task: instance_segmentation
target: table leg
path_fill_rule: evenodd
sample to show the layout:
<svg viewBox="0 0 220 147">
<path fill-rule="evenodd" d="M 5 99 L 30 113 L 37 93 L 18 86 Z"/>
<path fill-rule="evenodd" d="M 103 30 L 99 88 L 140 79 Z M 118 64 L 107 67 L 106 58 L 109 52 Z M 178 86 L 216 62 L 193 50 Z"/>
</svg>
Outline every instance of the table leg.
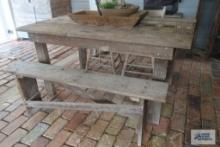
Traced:
<svg viewBox="0 0 220 147">
<path fill-rule="evenodd" d="M 87 58 L 87 49 L 85 48 L 79 48 L 79 55 L 80 65 L 81 69 L 85 69 L 86 68 Z"/>
<path fill-rule="evenodd" d="M 41 100 L 41 96 L 39 91 L 36 79 L 24 77 L 18 77 L 16 78 L 17 84 L 17 86 L 19 90 L 20 94 L 21 94 L 24 101 L 24 102 L 31 99 L 34 100 Z"/>
<path fill-rule="evenodd" d="M 46 43 L 36 43 L 35 41 L 35 46 L 38 59 L 39 62 L 41 63 L 50 64 L 50 60 L 48 51 Z M 52 83 L 48 81 L 44 81 L 46 90 L 47 90 L 48 94 L 50 98 L 54 97 L 56 94 L 55 88 L 53 84 Z"/>
<path fill-rule="evenodd" d="M 160 80 L 165 80 L 167 76 L 168 61 L 169 60 L 156 59 L 154 60 L 153 73 L 153 79 Z"/>
</svg>

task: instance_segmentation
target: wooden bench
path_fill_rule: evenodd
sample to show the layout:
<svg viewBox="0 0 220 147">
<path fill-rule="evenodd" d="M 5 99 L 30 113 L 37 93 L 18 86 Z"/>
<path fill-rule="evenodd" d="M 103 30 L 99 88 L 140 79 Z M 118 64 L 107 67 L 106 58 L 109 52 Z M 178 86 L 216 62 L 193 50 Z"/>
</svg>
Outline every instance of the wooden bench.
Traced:
<svg viewBox="0 0 220 147">
<path fill-rule="evenodd" d="M 168 87 L 168 83 L 148 80 L 139 79 L 108 74 L 90 72 L 86 72 L 83 70 L 65 69 L 61 67 L 39 63 L 34 63 L 22 62 L 18 61 L 10 65 L 6 70 L 7 71 L 16 75 L 18 88 L 22 96 L 27 107 L 49 108 L 50 109 L 56 108 L 89 111 L 96 111 L 113 112 L 133 114 L 138 117 L 139 121 L 137 128 L 138 141 L 138 145 L 141 146 L 142 136 L 143 124 L 146 118 L 146 107 L 148 101 L 152 101 L 162 103 L 164 103 L 166 99 Z M 70 87 L 89 88 L 126 96 L 132 97 L 136 97 L 141 99 L 141 104 L 139 105 L 108 104 L 88 103 L 59 102 L 43 102 L 41 98 L 36 79 L 40 79 L 63 85 Z"/>
</svg>

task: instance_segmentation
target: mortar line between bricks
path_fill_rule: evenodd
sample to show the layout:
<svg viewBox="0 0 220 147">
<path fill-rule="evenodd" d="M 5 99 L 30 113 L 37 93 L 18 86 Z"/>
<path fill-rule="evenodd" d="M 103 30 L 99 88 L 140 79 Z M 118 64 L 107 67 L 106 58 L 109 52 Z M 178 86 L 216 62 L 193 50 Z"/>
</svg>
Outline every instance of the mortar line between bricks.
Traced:
<svg viewBox="0 0 220 147">
<path fill-rule="evenodd" d="M 17 119 L 22 116 L 25 117 L 27 117 L 28 119 L 25 121 L 23 122 L 26 123 L 29 119 L 27 116 L 26 116 L 22 114 L 23 115 L 18 116 L 16 119 L 11 122 L 7 122 L 8 124 L 3 128 L 2 128 L 0 132 L 8 136 L 9 136 L 14 133 L 18 128 L 19 130 L 19 128 L 24 130 L 28 132 L 29 132 L 29 131 L 23 128 L 22 129 L 22 124 L 16 129 L 13 131 L 8 135 L 1 131 L 9 125 L 9 124 L 13 122 Z"/>
</svg>

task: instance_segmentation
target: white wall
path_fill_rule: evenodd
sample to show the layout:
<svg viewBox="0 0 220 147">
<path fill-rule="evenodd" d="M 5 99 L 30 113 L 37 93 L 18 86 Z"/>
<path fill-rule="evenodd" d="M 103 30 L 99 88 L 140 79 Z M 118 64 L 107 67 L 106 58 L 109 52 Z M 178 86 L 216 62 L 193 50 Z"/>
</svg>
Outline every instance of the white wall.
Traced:
<svg viewBox="0 0 220 147">
<path fill-rule="evenodd" d="M 89 10 L 90 8 L 90 0 L 71 0 L 71 2 L 72 12 L 76 12 L 82 10 Z"/>
<path fill-rule="evenodd" d="M 196 17 L 197 13 L 197 9 L 199 4 L 199 0 L 182 0 L 182 1 L 179 5 L 179 12 L 183 13 L 185 18 L 192 18 Z"/>
<path fill-rule="evenodd" d="M 0 3 L 0 43 L 4 42 L 7 38 L 7 35 L 5 29 L 5 24 L 3 18 L 2 6 Z"/>
<path fill-rule="evenodd" d="M 139 7 L 142 11 L 144 7 L 144 0 L 126 0 L 126 4 L 127 3 L 133 4 L 139 6 Z"/>
</svg>

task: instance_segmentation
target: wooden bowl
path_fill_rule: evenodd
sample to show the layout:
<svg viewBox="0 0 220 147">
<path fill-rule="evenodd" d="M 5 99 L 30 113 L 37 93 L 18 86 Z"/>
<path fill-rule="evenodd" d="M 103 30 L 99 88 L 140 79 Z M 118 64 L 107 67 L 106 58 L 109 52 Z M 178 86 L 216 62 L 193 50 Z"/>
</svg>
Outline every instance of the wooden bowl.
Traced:
<svg viewBox="0 0 220 147">
<path fill-rule="evenodd" d="M 138 12 L 129 16 L 113 16 L 107 15 L 99 16 L 97 12 L 98 11 L 81 11 L 72 14 L 71 12 L 69 15 L 69 17 L 75 22 L 81 24 L 91 25 L 102 26 L 106 26 L 123 27 L 129 27 L 129 28 L 133 27 L 146 15 L 146 11 L 144 11 Z"/>
<path fill-rule="evenodd" d="M 107 16 L 105 15 L 110 16 L 130 16 L 130 15 L 135 13 L 138 12 L 139 8 L 138 6 L 132 5 L 128 5 L 128 6 L 127 8 L 123 8 L 109 9 L 101 9 L 103 16 Z"/>
</svg>

